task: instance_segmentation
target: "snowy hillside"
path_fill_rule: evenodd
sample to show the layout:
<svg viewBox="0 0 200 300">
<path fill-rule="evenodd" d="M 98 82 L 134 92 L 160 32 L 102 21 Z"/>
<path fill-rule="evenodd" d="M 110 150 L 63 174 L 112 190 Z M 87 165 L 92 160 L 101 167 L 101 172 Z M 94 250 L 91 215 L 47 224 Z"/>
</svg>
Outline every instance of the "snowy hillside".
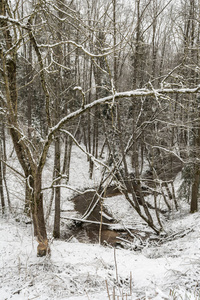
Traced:
<svg viewBox="0 0 200 300">
<path fill-rule="evenodd" d="M 23 222 L 19 223 L 8 217 L 6 219 L 0 218 L 0 295 L 0 299 L 38 299 L 42 300 L 47 299 L 93 300 L 122 299 L 198 299 L 200 264 L 200 217 L 198 213 L 183 217 L 179 220 L 172 221 L 169 225 L 176 232 L 188 234 L 181 238 L 178 234 L 173 241 L 164 241 L 160 245 L 146 246 L 140 253 L 132 250 L 116 249 L 96 245 L 62 241 L 54 241 L 51 245 L 51 256 L 46 258 L 36 258 L 36 244 L 34 240 L 31 225 L 27 225 Z M 113 298 L 113 290 L 116 296 Z"/>
<path fill-rule="evenodd" d="M 163 218 L 164 228 L 168 233 L 168 237 L 157 239 L 152 233 L 140 220 L 121 195 L 106 200 L 105 204 L 112 208 L 112 212 L 116 217 L 127 225 L 143 230 L 149 231 L 149 237 L 139 243 L 139 247 L 135 247 L 139 240 L 123 249 L 89 243 L 81 243 L 72 236 L 70 240 L 55 240 L 51 242 L 51 256 L 44 258 L 36 258 L 36 251 L 37 243 L 34 238 L 32 225 L 21 214 L 14 216 L 8 214 L 4 217 L 0 216 L 0 300 L 17 299 L 23 300 L 32 299 L 44 300 L 51 299 L 88 300 L 157 299 L 198 299 L 200 268 L 200 213 L 189 215 L 187 204 L 180 211 L 172 213 L 170 220 Z M 74 150 L 71 171 L 70 185 L 77 189 L 94 186 L 98 177 L 98 169 L 94 181 L 88 181 L 88 174 L 87 161 L 78 150 Z M 75 215 L 73 208 L 73 203 L 66 200 L 74 193 L 63 188 L 62 195 L 62 208 L 68 209 L 68 215 Z M 14 199 L 14 195 L 20 195 L 20 185 L 15 182 L 15 192 L 12 197 L 12 202 L 20 208 L 24 205 L 19 196 Z M 50 157 L 46 167 L 44 179 L 44 186 L 48 186 L 51 179 L 51 170 L 52 162 Z M 51 217 L 48 224 L 51 232 Z M 16 161 L 12 158 L 10 164 Z M 9 176 L 12 180 L 12 171 Z M 79 165 L 79 170 L 74 166 Z"/>
</svg>

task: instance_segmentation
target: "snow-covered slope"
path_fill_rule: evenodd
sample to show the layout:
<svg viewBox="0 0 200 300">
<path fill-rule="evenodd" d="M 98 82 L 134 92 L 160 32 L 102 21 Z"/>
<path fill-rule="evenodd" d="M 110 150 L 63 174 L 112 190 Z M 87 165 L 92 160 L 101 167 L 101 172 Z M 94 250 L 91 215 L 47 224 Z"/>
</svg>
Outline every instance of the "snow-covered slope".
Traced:
<svg viewBox="0 0 200 300">
<path fill-rule="evenodd" d="M 36 257 L 37 243 L 34 239 L 32 225 L 26 223 L 26 219 L 22 220 L 21 210 L 24 204 L 23 186 L 24 182 L 17 180 L 12 171 L 8 170 L 9 186 L 11 190 L 11 202 L 13 206 L 19 208 L 15 218 L 8 214 L 4 217 L 0 216 L 0 300 L 11 299 L 29 300 L 33 299 L 42 300 L 66 299 L 73 300 L 118 300 L 126 299 L 130 300 L 151 299 L 198 299 L 200 272 L 200 213 L 189 215 L 187 205 L 185 209 L 173 214 L 170 221 L 163 218 L 164 226 L 169 234 L 168 238 L 149 242 L 146 240 L 141 251 L 136 251 L 129 249 L 116 249 L 95 244 L 83 244 L 72 238 L 70 242 L 58 240 L 51 243 L 51 256 L 44 258 Z M 88 161 L 79 150 L 73 148 L 71 171 L 69 185 L 76 189 L 81 189 L 95 186 L 98 182 L 99 170 L 95 169 L 95 176 L 93 180 L 88 180 Z M 121 224 L 135 226 L 139 231 L 143 226 L 122 196 L 117 197 L 104 201 Z M 45 169 L 43 187 L 51 185 L 53 156 L 50 155 Z M 67 200 L 73 193 L 67 189 L 62 189 L 62 209 L 69 209 L 69 214 L 73 213 L 73 203 Z M 12 166 L 17 167 L 17 162 L 13 154 L 9 162 Z M 49 199 L 47 192 L 45 199 L 47 207 Z M 51 217 L 48 222 L 48 229 L 51 230 Z"/>
<path fill-rule="evenodd" d="M 164 241 L 160 244 L 147 247 L 140 252 L 122 249 L 115 249 L 96 245 L 62 241 L 54 241 L 51 245 L 51 256 L 46 258 L 36 258 L 36 243 L 33 237 L 32 226 L 17 222 L 8 218 L 0 218 L 0 299 L 41 299 L 101 300 L 113 299 L 113 287 L 115 287 L 116 299 L 186 299 L 185 294 L 190 299 L 196 299 L 199 287 L 198 283 L 200 274 L 200 214 L 196 214 L 183 217 L 179 220 L 170 221 L 169 225 L 174 232 L 179 232 L 181 237 L 177 234 L 173 241 Z M 188 232 L 185 237 L 183 231 Z"/>
</svg>

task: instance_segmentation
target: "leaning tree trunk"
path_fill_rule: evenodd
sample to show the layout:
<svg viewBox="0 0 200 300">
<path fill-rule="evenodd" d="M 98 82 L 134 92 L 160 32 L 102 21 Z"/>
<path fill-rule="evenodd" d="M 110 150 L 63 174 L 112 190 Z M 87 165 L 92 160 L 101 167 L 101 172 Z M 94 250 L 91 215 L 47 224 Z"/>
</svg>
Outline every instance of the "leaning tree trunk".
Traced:
<svg viewBox="0 0 200 300">
<path fill-rule="evenodd" d="M 33 157 L 32 149 L 29 144 L 24 141 L 24 134 L 18 121 L 18 104 L 17 106 L 18 98 L 17 75 L 17 60 L 16 47 L 13 46 L 13 38 L 9 27 L 5 18 L 0 21 L 0 27 L 4 29 L 2 31 L 4 38 L 6 50 L 9 52 L 9 56 L 4 55 L 3 50 L 0 48 L 0 54 L 1 58 L 3 79 L 7 105 L 7 121 L 10 128 L 10 132 L 19 162 L 24 172 L 26 180 L 33 180 L 29 187 L 30 190 L 32 211 L 34 227 L 34 233 L 37 238 L 39 243 L 38 248 L 38 255 L 41 256 L 46 255 L 48 247 L 48 243 L 44 218 L 43 207 L 43 198 L 41 190 L 42 184 L 42 171 L 45 163 L 44 158 L 40 164 L 39 168 Z M 0 1 L 0 15 L 6 16 L 8 7 L 7 1 Z M 44 86 L 44 78 L 42 61 L 39 60 L 42 71 L 41 80 Z M 35 43 L 34 38 L 30 30 L 30 38 L 33 43 Z M 41 59 L 39 51 L 34 44 L 38 55 Z"/>
<path fill-rule="evenodd" d="M 45 221 L 44 216 L 43 202 L 42 183 L 42 179 L 41 181 L 42 176 L 42 172 L 38 171 L 36 171 L 34 179 L 33 201 L 32 206 L 32 212 L 34 228 L 34 236 L 36 236 L 39 244 L 37 248 L 37 255 L 40 256 L 44 256 L 48 253 L 49 249 L 48 244 Z"/>
</svg>

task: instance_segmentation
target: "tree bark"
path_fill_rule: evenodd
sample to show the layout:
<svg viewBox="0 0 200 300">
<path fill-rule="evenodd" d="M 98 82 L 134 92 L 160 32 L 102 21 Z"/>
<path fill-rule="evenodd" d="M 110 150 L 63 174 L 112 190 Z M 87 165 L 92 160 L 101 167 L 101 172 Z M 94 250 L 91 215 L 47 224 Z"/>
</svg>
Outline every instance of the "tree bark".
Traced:
<svg viewBox="0 0 200 300">
<path fill-rule="evenodd" d="M 37 238 L 37 240 L 39 244 L 37 248 L 37 256 L 46 256 L 49 252 L 49 248 L 46 230 L 45 219 L 44 219 L 43 198 L 43 194 L 41 188 L 42 182 L 41 177 L 42 179 L 42 174 L 41 172 L 37 170 L 34 180 L 34 192 L 33 196 L 34 200 L 32 204 L 33 221 L 34 227 L 34 234 Z"/>
<path fill-rule="evenodd" d="M 198 163 L 197 165 L 195 165 L 194 177 L 192 187 L 192 194 L 191 199 L 190 212 L 193 213 L 197 212 L 198 210 L 198 194 L 200 179 L 200 167 Z"/>
<path fill-rule="evenodd" d="M 24 140 L 24 135 L 21 130 L 17 117 L 18 108 L 17 104 L 18 100 L 17 75 L 17 57 L 15 47 L 14 48 L 10 30 L 6 20 L 1 20 L 0 25 L 4 28 L 3 32 L 7 50 L 11 51 L 9 57 L 4 56 L 1 49 L 1 56 L 3 68 L 3 74 L 4 84 L 8 109 L 8 122 L 10 126 L 10 132 L 16 153 L 25 175 L 30 191 L 29 195 L 31 204 L 34 227 L 34 234 L 37 238 L 39 243 L 38 250 L 38 255 L 42 256 L 47 254 L 48 243 L 44 218 L 43 205 L 43 196 L 41 191 L 42 183 L 42 172 L 45 161 L 43 156 L 41 160 L 38 164 L 34 160 L 30 147 Z M 0 15 L 6 16 L 6 8 L 8 5 L 7 1 L 0 1 Z M 31 31 L 29 30 L 30 37 L 34 45 L 36 51 L 38 56 L 38 49 L 34 38 Z M 44 88 L 45 82 L 43 80 L 43 86 L 45 91 L 46 85 Z M 46 145 L 47 148 L 45 154 L 47 154 L 48 148 Z M 40 67 L 42 63 L 40 60 Z M 42 76 L 41 81 L 44 79 Z"/>
<path fill-rule="evenodd" d="M 2 163 L 0 159 L 0 194 L 1 200 L 2 214 L 4 214 L 5 210 L 5 200 L 4 196 L 3 181 L 3 172 Z"/>
<path fill-rule="evenodd" d="M 59 238 L 60 236 L 60 187 L 58 186 L 59 187 L 55 187 L 55 209 L 54 220 L 54 224 L 53 237 L 55 238 Z M 60 140 L 59 136 L 55 138 L 55 179 L 60 177 Z M 60 179 L 57 179 L 56 181 L 56 185 L 59 185 L 60 183 Z"/>
</svg>

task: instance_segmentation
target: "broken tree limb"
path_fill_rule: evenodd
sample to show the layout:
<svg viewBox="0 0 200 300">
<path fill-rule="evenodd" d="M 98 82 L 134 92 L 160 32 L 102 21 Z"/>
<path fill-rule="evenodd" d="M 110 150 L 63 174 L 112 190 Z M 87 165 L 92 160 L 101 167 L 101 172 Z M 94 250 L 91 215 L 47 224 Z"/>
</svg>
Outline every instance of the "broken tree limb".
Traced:
<svg viewBox="0 0 200 300">
<path fill-rule="evenodd" d="M 98 221 L 95 221 L 78 218 L 66 217 L 61 217 L 61 219 L 65 219 L 78 222 L 85 223 L 94 224 L 101 225 L 101 224 L 106 226 L 110 226 L 112 224 L 108 223 L 102 223 Z"/>
</svg>

